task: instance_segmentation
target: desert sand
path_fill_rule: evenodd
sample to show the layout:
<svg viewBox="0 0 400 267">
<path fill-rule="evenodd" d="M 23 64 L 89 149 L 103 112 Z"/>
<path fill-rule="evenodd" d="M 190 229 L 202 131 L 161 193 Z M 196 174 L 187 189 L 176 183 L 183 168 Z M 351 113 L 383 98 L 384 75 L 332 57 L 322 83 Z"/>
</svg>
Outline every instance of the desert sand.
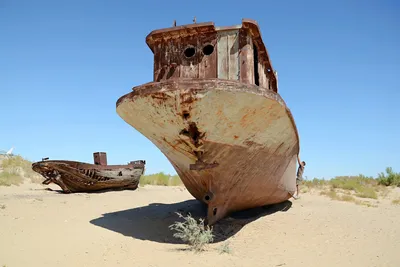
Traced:
<svg viewBox="0 0 400 267">
<path fill-rule="evenodd" d="M 292 199 L 282 204 L 234 214 L 215 226 L 216 241 L 207 247 L 206 251 L 197 254 L 187 249 L 187 245 L 172 236 L 172 232 L 167 227 L 179 218 L 174 212 L 190 213 L 196 217 L 205 214 L 204 206 L 198 202 L 182 187 L 145 186 L 133 191 L 115 191 L 100 193 L 63 194 L 56 191 L 47 190 L 43 185 L 25 184 L 21 186 L 0 187 L 0 266 L 14 267 L 19 266 L 168 266 L 324 266 L 391 266 L 400 267 L 400 206 L 383 201 L 376 207 L 369 207 L 333 200 L 312 192 L 304 193 L 299 200 Z M 232 252 L 221 254 L 219 247 L 228 241 Z M 57 186 L 50 187 L 59 190 Z"/>
</svg>

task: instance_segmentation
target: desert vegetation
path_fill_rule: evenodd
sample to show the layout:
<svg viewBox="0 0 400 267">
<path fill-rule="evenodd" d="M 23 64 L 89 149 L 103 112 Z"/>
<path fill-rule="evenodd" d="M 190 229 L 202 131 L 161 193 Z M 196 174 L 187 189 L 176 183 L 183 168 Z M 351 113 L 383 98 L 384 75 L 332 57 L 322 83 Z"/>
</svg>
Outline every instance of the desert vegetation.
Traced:
<svg viewBox="0 0 400 267">
<path fill-rule="evenodd" d="M 160 172 L 158 173 L 147 175 L 143 175 L 140 179 L 140 186 L 149 185 L 172 186 L 176 186 L 183 185 L 181 180 L 178 175 L 170 175 L 164 173 L 164 172 Z"/>
<path fill-rule="evenodd" d="M 32 170 L 31 167 L 32 162 L 26 159 L 19 155 L 11 157 L 7 157 L 0 159 L 0 186 L 5 186 L 18 185 L 22 184 L 25 180 L 29 180 L 35 183 L 42 181 L 42 177 Z"/>
<path fill-rule="evenodd" d="M 400 205 L 400 198 L 399 198 L 392 200 L 392 204 L 396 205 Z"/>
<path fill-rule="evenodd" d="M 377 192 L 384 190 L 385 187 L 389 186 L 396 187 L 400 187 L 400 174 L 393 171 L 391 167 L 386 168 L 386 173 L 380 172 L 376 178 L 366 176 L 361 174 L 357 176 L 337 176 L 328 180 L 316 178 L 309 180 L 303 180 L 303 192 L 309 189 L 314 188 L 314 189 L 318 188 L 322 189 L 328 187 L 330 188 L 354 191 L 358 197 L 365 198 L 370 198 L 377 199 L 378 197 Z M 162 172 L 153 174 L 147 175 L 142 175 L 140 183 L 142 186 L 147 185 L 153 185 L 174 186 L 183 185 L 179 175 L 169 175 Z"/>
<path fill-rule="evenodd" d="M 356 204 L 376 207 L 379 200 L 386 198 L 391 191 L 391 188 L 400 187 L 400 173 L 395 172 L 391 167 L 387 167 L 385 171 L 377 174 L 377 177 L 369 177 L 361 174 L 357 176 L 337 176 L 328 180 L 315 178 L 311 180 L 305 179 L 300 187 L 301 193 L 314 192 L 338 201 L 352 202 Z M 20 185 L 26 181 L 37 183 L 44 181 L 42 177 L 31 169 L 32 162 L 19 155 L 11 157 L 5 157 L 0 159 L 0 186 Z M 178 175 L 170 175 L 162 172 L 151 174 L 142 176 L 140 180 L 140 186 L 152 185 L 165 186 L 184 186 Z M 390 202 L 395 205 L 400 205 L 400 199 L 395 198 Z"/>
<path fill-rule="evenodd" d="M 219 248 L 219 253 L 222 254 L 226 253 L 227 254 L 232 254 L 232 250 L 230 246 L 230 242 L 228 241 L 224 242 Z"/>
<path fill-rule="evenodd" d="M 380 172 L 376 178 L 366 176 L 361 174 L 357 176 L 338 176 L 328 180 L 315 178 L 312 180 L 305 180 L 302 185 L 302 191 L 303 193 L 315 190 L 321 194 L 335 200 L 350 202 L 361 205 L 365 205 L 371 207 L 376 207 L 377 204 L 367 200 L 377 200 L 386 198 L 390 190 L 390 187 L 400 187 L 400 174 L 393 171 L 391 167 L 386 168 L 386 173 Z"/>
<path fill-rule="evenodd" d="M 361 174 L 357 176 L 337 176 L 328 180 L 316 178 L 311 180 L 305 179 L 302 185 L 302 193 L 306 192 L 312 189 L 321 188 L 319 189 L 329 188 L 354 191 L 357 197 L 377 199 L 378 197 L 377 193 L 381 191 L 386 187 L 400 187 L 400 173 L 395 173 L 391 167 L 387 167 L 385 171 L 378 174 L 376 178 L 366 176 Z M 31 169 L 32 162 L 18 155 L 12 157 L 0 159 L 0 185 L 17 185 L 23 182 L 25 176 L 36 182 L 41 179 L 39 175 Z M 184 185 L 178 175 L 170 175 L 163 172 L 156 173 L 147 175 L 143 175 L 140 180 L 140 186 L 150 185 L 173 186 L 177 186 Z"/>
<path fill-rule="evenodd" d="M 200 252 L 204 250 L 205 246 L 213 241 L 214 237 L 212 231 L 212 227 L 206 226 L 204 222 L 204 219 L 200 218 L 198 223 L 189 213 L 186 217 L 179 213 L 176 214 L 183 219 L 183 222 L 179 221 L 174 222 L 173 224 L 169 226 L 170 229 L 176 231 L 173 236 L 180 239 L 184 242 L 188 244 L 190 249 L 196 252 Z"/>
<path fill-rule="evenodd" d="M 396 186 L 400 187 L 400 173 L 397 173 L 393 171 L 391 167 L 387 167 L 386 170 L 386 174 L 382 172 L 378 174 L 378 176 L 377 180 L 380 185 L 391 186 Z"/>
</svg>

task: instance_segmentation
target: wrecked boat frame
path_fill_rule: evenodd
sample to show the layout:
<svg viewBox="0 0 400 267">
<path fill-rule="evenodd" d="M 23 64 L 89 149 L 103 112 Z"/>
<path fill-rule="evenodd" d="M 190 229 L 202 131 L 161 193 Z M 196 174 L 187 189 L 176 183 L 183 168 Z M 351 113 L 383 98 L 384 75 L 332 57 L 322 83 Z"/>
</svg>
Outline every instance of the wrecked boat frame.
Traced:
<svg viewBox="0 0 400 267">
<path fill-rule="evenodd" d="M 125 165 L 107 165 L 107 156 L 105 152 L 93 152 L 94 160 L 94 164 L 74 161 L 62 160 L 49 160 L 46 158 L 32 164 L 32 169 L 36 172 L 42 175 L 45 179 L 42 183 L 46 185 L 54 183 L 61 187 L 62 191 L 65 193 L 86 192 L 90 192 L 106 190 L 117 190 L 128 189 L 133 190 L 137 189 L 140 179 L 144 172 L 146 163 L 144 160 L 132 161 Z"/>
</svg>

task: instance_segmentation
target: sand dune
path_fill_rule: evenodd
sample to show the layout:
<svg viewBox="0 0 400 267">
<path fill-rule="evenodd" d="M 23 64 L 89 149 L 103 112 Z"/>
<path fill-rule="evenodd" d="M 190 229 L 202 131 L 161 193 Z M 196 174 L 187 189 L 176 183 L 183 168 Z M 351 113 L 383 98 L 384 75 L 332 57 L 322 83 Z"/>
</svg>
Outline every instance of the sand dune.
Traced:
<svg viewBox="0 0 400 267">
<path fill-rule="evenodd" d="M 324 266 L 400 266 L 400 207 L 383 201 L 376 207 L 368 207 L 345 202 L 335 201 L 311 192 L 302 195 L 301 199 L 288 201 L 279 205 L 247 211 L 235 214 L 215 226 L 216 242 L 208 247 L 206 251 L 199 254 L 186 250 L 187 246 L 174 238 L 168 226 L 178 219 L 175 211 L 189 212 L 195 216 L 205 215 L 204 206 L 194 200 L 183 187 L 146 186 L 134 191 L 109 192 L 90 194 L 62 194 L 56 191 L 50 191 L 39 185 L 25 184 L 18 187 L 0 187 L 0 266 L 140 266 Z M 219 254 L 219 247 L 227 241 L 232 251 L 228 254 Z"/>
</svg>

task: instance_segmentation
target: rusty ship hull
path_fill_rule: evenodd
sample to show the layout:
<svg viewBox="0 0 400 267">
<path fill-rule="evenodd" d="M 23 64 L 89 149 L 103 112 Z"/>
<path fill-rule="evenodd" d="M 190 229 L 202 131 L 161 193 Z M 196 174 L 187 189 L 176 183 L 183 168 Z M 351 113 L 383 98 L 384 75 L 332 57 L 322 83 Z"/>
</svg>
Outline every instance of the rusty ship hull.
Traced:
<svg viewBox="0 0 400 267">
<path fill-rule="evenodd" d="M 264 47 L 264 52 L 257 25 L 250 20 L 243 20 L 242 27 L 225 28 L 219 32 L 211 23 L 170 28 L 153 32 L 146 38 L 155 55 L 154 81 L 134 88 L 132 92 L 121 97 L 117 102 L 117 112 L 122 119 L 150 140 L 168 158 L 188 190 L 194 197 L 208 205 L 207 223 L 212 225 L 232 212 L 245 209 L 283 202 L 292 196 L 296 188 L 296 178 L 297 158 L 299 151 L 299 138 L 293 116 L 283 100 L 277 92 L 277 83 Z M 212 43 L 215 52 L 206 56 L 202 54 L 192 60 L 192 64 L 187 63 L 188 58 L 178 53 L 179 47 L 200 47 Z M 231 55 L 239 66 L 232 66 L 226 61 Z"/>
<path fill-rule="evenodd" d="M 137 189 L 140 179 L 144 172 L 145 166 L 145 161 L 139 161 L 131 162 L 126 165 L 117 165 L 93 164 L 75 161 L 63 160 L 42 160 L 32 164 L 32 169 L 36 172 L 42 175 L 45 179 L 42 184 L 46 184 L 54 183 L 61 187 L 63 193 L 93 192 L 107 190 L 117 190 L 128 189 L 133 190 Z"/>
</svg>

